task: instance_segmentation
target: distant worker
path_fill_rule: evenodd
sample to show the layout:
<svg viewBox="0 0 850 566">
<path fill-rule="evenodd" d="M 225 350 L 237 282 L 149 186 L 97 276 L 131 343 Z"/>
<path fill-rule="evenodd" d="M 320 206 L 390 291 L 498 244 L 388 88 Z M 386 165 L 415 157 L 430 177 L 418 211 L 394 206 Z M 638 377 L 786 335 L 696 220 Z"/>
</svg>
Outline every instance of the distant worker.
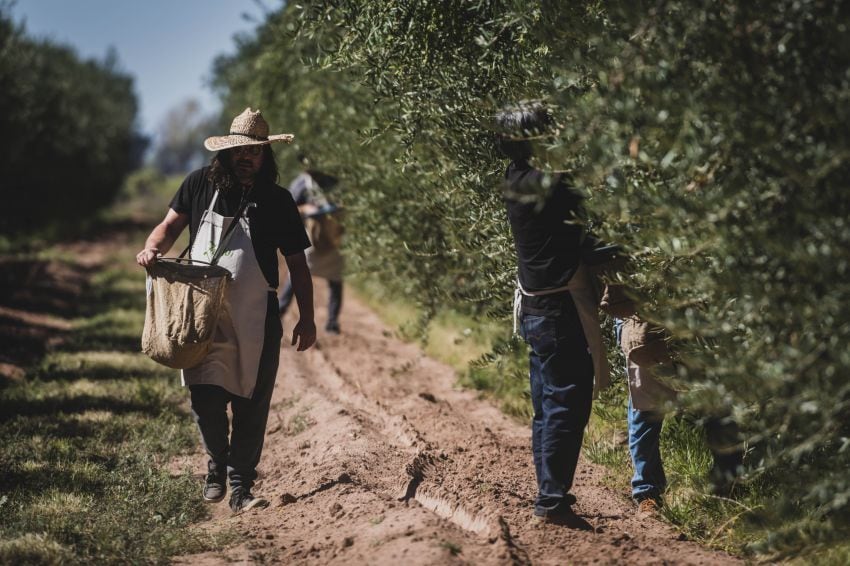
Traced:
<svg viewBox="0 0 850 566">
<path fill-rule="evenodd" d="M 660 439 L 666 412 L 675 409 L 677 392 L 658 377 L 674 373 L 674 363 L 667 346 L 667 334 L 663 329 L 646 322 L 636 314 L 636 306 L 628 295 L 624 286 L 608 284 L 602 299 L 602 308 L 615 318 L 616 335 L 626 360 L 626 372 L 629 396 L 627 412 L 628 444 L 634 472 L 631 482 L 631 494 L 640 514 L 655 513 L 660 509 L 667 484 L 661 453 Z M 728 496 L 740 471 L 744 453 L 737 444 L 737 428 L 733 421 L 715 416 L 703 417 L 703 425 L 713 461 L 710 477 L 712 488 L 718 495 Z"/>
<path fill-rule="evenodd" d="M 203 144 L 208 150 L 217 152 L 210 165 L 189 174 L 180 187 L 164 220 L 154 228 L 136 259 L 139 265 L 149 266 L 169 250 L 187 225 L 190 229 L 190 258 L 209 261 L 224 232 L 231 223 L 237 221 L 218 264 L 230 270 L 234 278 L 227 290 L 226 307 L 219 317 L 216 335 L 208 354 L 199 365 L 182 371 L 183 384 L 189 387 L 192 413 L 198 425 L 203 445 L 209 458 L 203 494 L 205 501 L 216 502 L 226 497 L 228 477 L 231 489 L 230 507 L 234 513 L 269 505 L 269 501 L 251 494 L 263 446 L 266 425 L 279 362 L 280 344 L 283 332 L 277 310 L 278 250 L 285 256 L 301 317 L 293 331 L 292 342 L 302 352 L 314 344 L 316 332 L 313 316 L 312 282 L 304 251 L 310 244 L 297 208 L 289 192 L 276 185 L 278 174 L 271 142 L 291 141 L 292 135 L 269 135 L 269 127 L 260 112 L 248 108 L 233 120 L 229 135 L 208 138 Z M 233 413 L 232 427 L 227 414 L 228 402 Z"/>
<path fill-rule="evenodd" d="M 596 295 L 580 258 L 585 236 L 584 228 L 577 222 L 582 206 L 582 197 L 572 189 L 563 175 L 546 173 L 534 166 L 533 139 L 552 135 L 553 121 L 547 109 L 538 102 L 503 110 L 498 114 L 499 148 L 511 161 L 505 174 L 504 199 L 515 244 L 518 268 L 516 311 L 522 336 L 530 346 L 530 386 L 533 409 L 532 450 L 538 486 L 533 515 L 543 521 L 584 529 L 592 527 L 572 511 L 577 499 L 571 492 L 585 427 L 589 419 L 594 391 L 607 385 L 609 374 L 599 323 Z"/>
<path fill-rule="evenodd" d="M 657 377 L 671 362 L 666 346 L 663 330 L 651 326 L 639 319 L 633 310 L 625 320 L 615 319 L 617 338 L 626 359 L 626 372 L 629 396 L 627 412 L 628 444 L 634 472 L 631 482 L 631 493 L 640 513 L 653 513 L 659 510 L 667 484 L 660 449 L 660 437 L 667 404 L 675 399 L 677 393 Z"/>
<path fill-rule="evenodd" d="M 306 259 L 312 275 L 327 279 L 329 290 L 328 312 L 325 330 L 330 333 L 340 334 L 339 317 L 342 305 L 343 293 L 343 273 L 344 261 L 341 251 L 343 228 L 341 221 L 341 209 L 327 197 L 338 185 L 338 178 L 310 168 L 310 160 L 303 154 L 299 154 L 298 159 L 304 170 L 289 184 L 289 190 L 304 220 L 312 246 L 306 251 Z M 292 285 L 288 279 L 279 297 L 279 312 L 282 317 L 287 310 L 292 300 Z"/>
</svg>

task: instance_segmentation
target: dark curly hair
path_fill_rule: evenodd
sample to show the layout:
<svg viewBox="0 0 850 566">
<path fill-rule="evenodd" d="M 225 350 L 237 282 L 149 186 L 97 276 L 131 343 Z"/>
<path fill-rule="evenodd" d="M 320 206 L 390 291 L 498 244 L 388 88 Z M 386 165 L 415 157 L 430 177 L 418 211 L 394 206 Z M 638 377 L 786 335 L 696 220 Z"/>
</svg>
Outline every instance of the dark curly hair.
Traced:
<svg viewBox="0 0 850 566">
<path fill-rule="evenodd" d="M 545 105 L 538 101 L 525 101 L 515 105 L 507 106 L 497 113 L 495 118 L 497 137 L 497 147 L 502 154 L 515 161 L 528 160 L 533 154 L 533 146 L 530 140 L 551 132 L 554 127 L 554 121 L 551 113 Z"/>
<path fill-rule="evenodd" d="M 233 172 L 232 161 L 232 153 L 230 149 L 218 151 L 212 159 L 207 176 L 213 188 L 225 193 L 234 187 L 239 187 L 239 181 Z M 265 144 L 263 148 L 263 162 L 257 176 L 257 181 L 262 182 L 277 183 L 279 174 L 275 156 L 270 144 Z"/>
</svg>

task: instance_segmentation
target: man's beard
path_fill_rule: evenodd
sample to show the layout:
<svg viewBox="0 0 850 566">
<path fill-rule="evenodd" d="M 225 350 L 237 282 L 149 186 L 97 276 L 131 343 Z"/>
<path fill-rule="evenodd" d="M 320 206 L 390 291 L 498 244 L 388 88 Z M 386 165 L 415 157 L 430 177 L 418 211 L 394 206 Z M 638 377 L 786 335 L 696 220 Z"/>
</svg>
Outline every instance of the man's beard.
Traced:
<svg viewBox="0 0 850 566">
<path fill-rule="evenodd" d="M 243 159 L 236 162 L 234 168 L 234 174 L 241 183 L 246 184 L 254 181 L 260 169 L 255 169 L 252 161 Z"/>
</svg>

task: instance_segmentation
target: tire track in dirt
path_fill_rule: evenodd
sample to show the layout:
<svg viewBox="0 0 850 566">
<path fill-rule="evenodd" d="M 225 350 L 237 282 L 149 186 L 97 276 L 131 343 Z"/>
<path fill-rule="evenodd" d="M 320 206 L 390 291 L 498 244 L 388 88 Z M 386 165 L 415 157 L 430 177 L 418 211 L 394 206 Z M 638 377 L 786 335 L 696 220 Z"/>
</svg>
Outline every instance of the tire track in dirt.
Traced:
<svg viewBox="0 0 850 566">
<path fill-rule="evenodd" d="M 418 347 L 397 340 L 375 315 L 348 294 L 342 320 L 344 335 L 320 335 L 318 347 L 301 354 L 284 347 L 256 492 L 272 499 L 271 507 L 232 517 L 224 502 L 213 506 L 212 518 L 198 528 L 213 530 L 232 529 L 241 539 L 224 551 L 179 557 L 177 563 L 391 564 L 401 561 L 412 564 L 555 564 L 574 563 L 715 564 L 736 562 L 731 557 L 680 539 L 674 529 L 653 518 L 636 517 L 625 486 L 617 492 L 602 486 L 605 471 L 583 460 L 576 477 L 577 511 L 594 527 L 589 532 L 535 523 L 530 516 L 535 489 L 528 428 L 509 419 L 475 393 L 457 388 L 453 370 L 422 355 Z M 203 469 L 204 458 L 198 455 L 174 465 Z M 318 284 L 316 303 L 323 306 L 322 284 Z M 317 307 L 317 321 L 324 322 L 324 310 Z M 290 332 L 294 319 L 286 318 L 286 335 Z"/>
<path fill-rule="evenodd" d="M 325 395 L 354 414 L 359 423 L 370 422 L 372 430 L 388 445 L 384 451 L 394 449 L 412 458 L 398 475 L 401 479 L 389 485 L 380 485 L 379 480 L 371 487 L 403 501 L 414 500 L 434 513 L 464 529 L 489 538 L 491 534 L 501 529 L 495 519 L 472 512 L 459 503 L 461 499 L 450 493 L 442 493 L 432 478 L 442 477 L 442 461 L 447 459 L 445 452 L 435 451 L 433 444 L 427 441 L 403 413 L 394 413 L 390 405 L 370 397 L 364 393 L 361 380 L 355 375 L 348 374 L 338 366 L 321 345 L 316 350 L 319 354 L 309 358 L 314 385 L 323 389 Z M 356 367 L 360 367 L 360 360 L 352 360 L 350 354 L 344 358 Z M 422 399 L 435 399 L 431 394 L 419 394 Z M 356 349 L 363 351 L 361 344 Z"/>
</svg>

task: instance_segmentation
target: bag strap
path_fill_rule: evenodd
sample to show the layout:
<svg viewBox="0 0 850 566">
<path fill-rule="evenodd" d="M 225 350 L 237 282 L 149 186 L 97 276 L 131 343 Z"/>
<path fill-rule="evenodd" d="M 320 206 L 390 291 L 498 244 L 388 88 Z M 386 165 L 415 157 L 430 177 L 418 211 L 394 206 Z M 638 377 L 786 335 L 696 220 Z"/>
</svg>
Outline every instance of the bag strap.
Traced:
<svg viewBox="0 0 850 566">
<path fill-rule="evenodd" d="M 248 204 L 248 197 L 253 188 L 243 192 L 238 209 L 231 222 L 221 239 L 217 248 L 210 262 L 211 265 L 216 265 L 219 259 L 224 253 L 235 228 L 239 222 Z"/>
<path fill-rule="evenodd" d="M 207 215 L 213 212 L 214 207 L 216 202 L 219 195 L 219 191 L 217 188 L 206 211 Z M 186 248 L 181 252 L 177 258 L 178 260 L 182 260 L 187 253 L 191 248 L 194 242 L 194 238 L 190 235 L 190 240 Z M 202 217 L 203 220 L 203 214 Z"/>
<path fill-rule="evenodd" d="M 253 187 L 246 192 L 243 191 L 239 206 L 230 224 L 224 234 L 209 264 L 216 265 L 218 261 L 223 254 L 235 227 L 249 203 L 247 197 L 253 189 Z M 184 258 L 191 248 L 193 244 L 193 239 L 191 238 L 187 246 L 176 259 L 186 261 L 195 261 L 188 258 Z M 219 195 L 219 191 L 217 189 L 206 212 L 207 214 L 211 213 Z"/>
</svg>

